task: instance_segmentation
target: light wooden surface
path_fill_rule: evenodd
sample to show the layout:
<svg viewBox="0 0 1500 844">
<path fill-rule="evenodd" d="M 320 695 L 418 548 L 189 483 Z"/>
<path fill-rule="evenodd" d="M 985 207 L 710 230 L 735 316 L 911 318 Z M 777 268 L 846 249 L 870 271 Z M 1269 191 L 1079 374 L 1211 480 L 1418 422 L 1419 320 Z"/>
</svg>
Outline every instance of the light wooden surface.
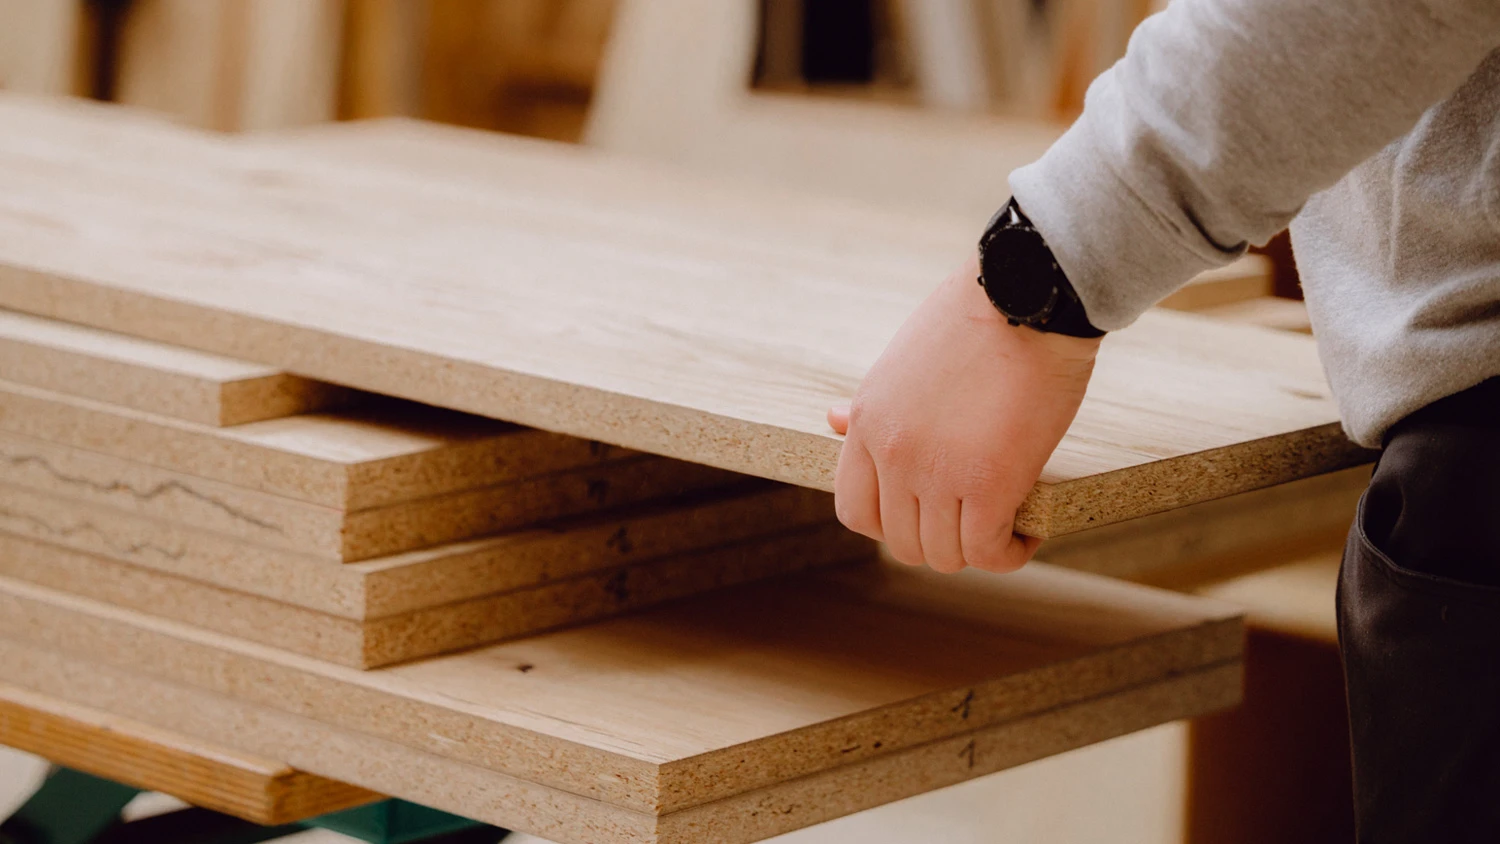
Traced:
<svg viewBox="0 0 1500 844">
<path fill-rule="evenodd" d="M 344 0 L 133 0 L 124 20 L 117 84 L 118 101 L 162 112 L 188 124 L 221 131 L 264 130 L 334 119 L 336 107 Z"/>
<path fill-rule="evenodd" d="M 0 311 L 0 354 L 7 380 L 204 424 L 225 426 L 282 417 L 327 408 L 348 401 L 348 390 L 300 378 L 269 367 L 7 311 Z"/>
<path fill-rule="evenodd" d="M 642 559 L 620 566 L 593 569 L 567 577 L 541 579 L 521 587 L 375 617 L 352 619 L 95 556 L 0 532 L 0 574 L 33 583 L 354 668 L 371 668 L 529 635 L 567 625 L 574 625 L 688 596 L 790 572 L 875 559 L 874 545 L 836 524 L 827 522 L 811 527 L 776 525 L 776 532 L 735 541 L 737 536 L 694 537 L 701 546 L 673 556 Z"/>
<path fill-rule="evenodd" d="M 367 790 L 292 769 L 284 763 L 217 745 L 5 684 L 0 684 L 0 744 L 39 755 L 52 762 L 145 790 L 164 792 L 193 804 L 266 825 L 285 824 L 375 801 L 382 797 Z"/>
<path fill-rule="evenodd" d="M 1170 678 L 1233 666 L 1240 651 L 1239 620 L 1220 605 L 1039 566 L 1012 578 L 946 577 L 893 568 L 805 574 L 771 584 L 743 586 L 607 622 L 367 673 L 345 669 L 8 579 L 0 587 L 0 634 L 38 646 L 75 650 L 129 671 L 201 687 L 637 811 L 663 814 L 836 767 L 849 765 L 1132 688 L 1147 694 Z M 1235 676 L 1231 670 L 1211 697 L 1232 696 Z M 1144 722 L 1165 713 L 1142 712 Z"/>
<path fill-rule="evenodd" d="M 78 93 L 84 84 L 81 50 L 83 5 L 79 0 L 0 0 L 0 90 L 59 95 Z"/>
<path fill-rule="evenodd" d="M 810 486 L 828 488 L 840 443 L 822 421 L 826 406 L 847 399 L 865 368 L 952 258 L 936 263 L 921 227 L 905 262 L 871 264 L 881 252 L 900 251 L 907 225 L 889 218 L 878 233 L 895 239 L 865 254 L 840 221 L 871 217 L 805 202 L 791 215 L 782 201 L 758 205 L 754 192 L 733 193 L 741 215 L 760 208 L 756 233 L 708 222 L 712 237 L 652 228 L 633 196 L 621 197 L 638 221 L 618 225 L 596 203 L 543 205 L 486 183 L 461 189 L 325 156 L 262 148 L 239 151 L 184 135 L 179 141 L 219 164 L 192 178 L 185 162 L 135 188 L 161 149 L 159 128 L 130 148 L 139 120 L 112 121 L 98 110 L 48 107 L 7 98 L 3 113 L 35 131 L 5 136 L 0 172 L 13 179 L 0 220 L 15 245 L 0 256 L 0 305 L 279 365 L 305 375 Z M 1310 339 L 1155 312 L 1107 341 L 1088 400 L 1021 513 L 1019 528 L 1045 537 L 1331 470 L 1368 458 L 1344 440 Z M 85 154 L 101 136 L 126 146 L 111 157 Z M 758 234 L 796 228 L 785 251 Z M 81 243 L 76 230 L 100 233 Z"/>
<path fill-rule="evenodd" d="M 1193 593 L 1244 607 L 1249 622 L 1259 629 L 1286 636 L 1294 636 L 1335 648 L 1338 643 L 1337 617 L 1335 599 L 1343 550 L 1337 542 L 1315 552 L 1306 554 L 1277 566 L 1232 577 L 1210 580 L 1195 587 Z"/>
<path fill-rule="evenodd" d="M 598 514 L 594 517 L 347 564 L 248 543 L 188 525 L 150 519 L 108 508 L 0 485 L 0 528 L 9 534 L 345 618 L 364 620 L 440 606 L 449 602 L 529 587 L 571 575 L 589 574 L 628 563 L 708 547 L 774 532 L 778 527 L 799 528 L 831 521 L 831 509 L 825 495 L 770 491 Z"/>
<path fill-rule="evenodd" d="M 633 811 L 348 730 L 336 728 L 254 704 L 158 680 L 72 654 L 33 648 L 0 638 L 0 657 L 30 686 L 145 720 L 170 720 L 174 729 L 244 743 L 260 752 L 283 754 L 304 769 L 321 771 L 382 788 L 387 793 L 568 844 L 736 844 L 758 840 L 1037 759 L 1056 752 L 1141 729 L 1156 719 L 1182 717 L 1232 704 L 1238 694 L 1238 665 L 1195 671 L 1158 684 L 1130 689 L 828 770 L 802 778 L 663 815 Z"/>
<path fill-rule="evenodd" d="M 1225 304 L 1201 310 L 1204 315 L 1227 321 L 1311 335 L 1312 329 L 1305 302 L 1271 296 L 1263 296 Z"/>
<path fill-rule="evenodd" d="M 112 507 L 150 518 L 214 532 L 310 557 L 347 562 L 383 557 L 612 508 L 671 498 L 742 483 L 742 477 L 695 464 L 642 455 L 601 462 L 589 467 L 350 512 L 252 491 L 75 449 L 56 448 L 39 441 L 0 434 L 0 485 L 12 485 L 68 501 Z"/>
<path fill-rule="evenodd" d="M 619 449 L 566 436 L 519 428 L 489 419 L 401 402 L 375 400 L 334 413 L 307 414 L 229 427 L 206 426 L 0 380 L 0 432 L 140 462 L 171 471 L 339 510 L 362 510 L 604 463 L 629 456 Z"/>
</svg>

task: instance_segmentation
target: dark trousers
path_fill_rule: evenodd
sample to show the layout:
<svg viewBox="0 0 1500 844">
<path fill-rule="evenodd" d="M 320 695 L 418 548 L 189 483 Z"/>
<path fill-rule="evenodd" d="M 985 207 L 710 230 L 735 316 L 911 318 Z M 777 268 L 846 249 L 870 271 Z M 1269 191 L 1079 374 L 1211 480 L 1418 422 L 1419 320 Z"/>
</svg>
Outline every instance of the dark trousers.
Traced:
<svg viewBox="0 0 1500 844">
<path fill-rule="evenodd" d="M 1339 586 L 1338 617 L 1350 711 L 1358 833 L 1361 844 L 1471 842 L 1500 842 L 1500 377 L 1436 403 L 1403 420 L 1390 432 L 1347 544 Z"/>
</svg>

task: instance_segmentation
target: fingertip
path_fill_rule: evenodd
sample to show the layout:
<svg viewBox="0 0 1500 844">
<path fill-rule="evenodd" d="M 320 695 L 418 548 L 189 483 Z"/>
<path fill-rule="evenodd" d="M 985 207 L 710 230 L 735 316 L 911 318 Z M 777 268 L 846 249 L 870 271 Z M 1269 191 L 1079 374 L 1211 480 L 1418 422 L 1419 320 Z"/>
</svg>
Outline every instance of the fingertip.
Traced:
<svg viewBox="0 0 1500 844">
<path fill-rule="evenodd" d="M 827 421 L 831 428 L 837 433 L 841 435 L 846 435 L 848 431 L 850 416 L 850 408 L 847 406 L 835 406 L 830 408 L 827 414 Z"/>
</svg>

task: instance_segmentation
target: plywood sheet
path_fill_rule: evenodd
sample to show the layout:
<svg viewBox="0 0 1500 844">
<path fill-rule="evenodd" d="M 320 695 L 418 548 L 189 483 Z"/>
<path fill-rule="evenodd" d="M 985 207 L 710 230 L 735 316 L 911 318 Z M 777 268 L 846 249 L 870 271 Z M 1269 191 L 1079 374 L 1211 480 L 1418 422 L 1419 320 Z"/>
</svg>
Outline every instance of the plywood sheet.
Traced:
<svg viewBox="0 0 1500 844">
<path fill-rule="evenodd" d="M 190 803 L 261 824 L 281 825 L 379 800 L 381 795 L 358 787 L 292 769 L 284 763 L 162 729 L 7 684 L 0 684 L 0 744 L 37 755 L 55 763 L 146 790 L 166 793 Z"/>
<path fill-rule="evenodd" d="M 347 402 L 351 392 L 339 387 L 290 375 L 274 368 L 0 309 L 0 360 L 7 380 L 208 425 L 233 425 L 315 411 Z"/>
<path fill-rule="evenodd" d="M 17 681 L 91 705 L 295 760 L 299 766 L 369 785 L 397 796 L 566 844 L 743 844 L 780 834 L 1150 726 L 1154 722 L 1186 717 L 1232 705 L 1239 697 L 1238 663 L 1187 672 L 1173 679 L 1072 704 L 1032 716 L 983 727 L 949 739 L 923 744 L 661 816 L 627 809 L 251 703 L 152 678 L 100 662 L 0 639 L 0 656 Z"/>
<path fill-rule="evenodd" d="M 0 433 L 0 485 L 13 485 L 88 504 L 103 505 L 166 522 L 190 526 L 305 555 L 341 561 L 358 561 L 458 541 L 595 511 L 743 483 L 742 477 L 695 464 L 642 455 L 629 456 L 566 472 L 436 495 L 353 512 L 270 495 L 82 450 L 52 446 L 44 442 Z"/>
<path fill-rule="evenodd" d="M 861 227 L 875 212 L 689 182 L 672 183 L 680 194 L 728 190 L 741 209 L 760 218 L 750 231 L 715 224 L 709 237 L 642 220 L 627 226 L 595 208 L 611 201 L 541 204 L 488 183 L 457 187 L 326 155 L 249 147 L 178 133 L 176 142 L 138 120 L 112 121 L 107 110 L 50 108 L 7 97 L 0 109 L 20 130 L 0 140 L 0 172 L 9 187 L 0 205 L 0 305 L 285 367 L 299 374 L 814 487 L 829 489 L 840 443 L 822 419 L 828 405 L 846 400 L 899 323 L 962 254 L 934 253 L 920 226 L 908 242 L 905 217 Z M 1368 457 L 1345 441 L 1310 339 L 1167 313 L 1154 313 L 1108 340 L 1084 407 L 1020 513 L 1019 529 L 1052 536 L 1339 468 Z M 598 162 L 577 151 L 577 180 L 586 185 Z M 911 242 L 905 260 L 875 260 Z"/>
<path fill-rule="evenodd" d="M 1039 566 L 1009 578 L 947 577 L 897 567 L 803 574 L 769 584 L 743 586 L 612 620 L 445 657 L 365 672 L 346 669 L 8 579 L 0 581 L 0 635 L 31 645 L 73 652 L 135 672 L 233 697 L 638 812 L 656 814 L 679 811 L 846 765 L 851 765 L 1129 690 L 1147 691 L 1175 677 L 1235 664 L 1241 648 L 1239 618 L 1218 604 Z M 1218 691 L 1232 698 L 1236 677 L 1231 671 Z M 966 739 L 947 752 L 958 756 Z"/>
<path fill-rule="evenodd" d="M 0 532 L 0 574 L 350 667 L 370 668 L 537 633 L 544 630 L 586 622 L 670 600 L 772 576 L 806 569 L 875 559 L 875 545 L 832 522 L 807 528 L 789 528 L 726 545 L 720 537 L 709 547 L 543 581 L 515 589 L 368 619 L 350 619 L 191 580 Z"/>
<path fill-rule="evenodd" d="M 169 470 L 336 509 L 359 510 L 589 466 L 628 456 L 623 450 L 576 438 L 521 428 L 488 419 L 405 402 L 376 399 L 336 413 L 307 414 L 223 428 L 205 426 L 0 380 L 0 432 L 116 456 Z"/>
<path fill-rule="evenodd" d="M 628 564 L 833 521 L 831 504 L 825 493 L 788 489 L 727 490 L 689 500 L 604 512 L 566 522 L 359 562 L 344 564 L 259 545 L 187 525 L 156 520 L 105 507 L 0 484 L 0 531 L 302 608 L 358 621 L 389 617 L 582 575 L 591 575 Z M 636 489 L 677 482 L 673 476 L 645 474 Z M 690 464 L 672 464 L 690 473 L 703 470 Z"/>
</svg>

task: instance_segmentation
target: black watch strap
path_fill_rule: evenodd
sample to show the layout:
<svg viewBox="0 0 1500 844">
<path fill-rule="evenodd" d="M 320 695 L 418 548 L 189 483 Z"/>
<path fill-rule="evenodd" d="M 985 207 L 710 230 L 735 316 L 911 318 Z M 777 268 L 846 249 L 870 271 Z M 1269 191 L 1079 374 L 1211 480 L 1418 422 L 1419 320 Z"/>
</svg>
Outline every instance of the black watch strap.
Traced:
<svg viewBox="0 0 1500 844">
<path fill-rule="evenodd" d="M 1088 319 L 1085 308 L 1070 282 L 1065 279 L 1058 285 L 1058 300 L 1050 316 L 1041 324 L 1033 327 L 1046 332 L 1084 338 L 1095 338 L 1103 336 L 1106 332 L 1094 326 Z"/>
<path fill-rule="evenodd" d="M 980 243 L 980 283 L 995 306 L 1011 325 L 1023 325 L 1040 331 L 1084 338 L 1097 338 L 1106 333 L 1090 323 L 1080 297 L 1057 263 L 1048 245 L 1013 197 L 992 219 Z M 994 278 L 985 278 L 991 270 Z"/>
</svg>

